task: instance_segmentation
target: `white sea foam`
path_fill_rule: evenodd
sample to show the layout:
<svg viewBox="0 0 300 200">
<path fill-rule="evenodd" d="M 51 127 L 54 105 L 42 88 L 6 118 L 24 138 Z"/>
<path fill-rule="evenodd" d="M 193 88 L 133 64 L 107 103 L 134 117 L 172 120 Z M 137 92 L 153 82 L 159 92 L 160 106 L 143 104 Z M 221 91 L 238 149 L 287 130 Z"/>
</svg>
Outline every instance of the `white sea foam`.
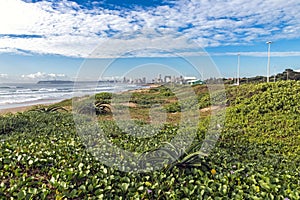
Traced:
<svg viewBox="0 0 300 200">
<path fill-rule="evenodd" d="M 37 104 L 38 102 L 45 101 L 53 102 L 65 99 L 71 98 L 75 95 L 76 96 L 80 96 L 89 95 L 101 92 L 118 92 L 132 89 L 136 88 L 140 88 L 140 86 L 134 85 L 108 85 L 86 84 L 81 84 L 76 87 L 74 90 L 73 85 L 63 85 L 65 84 L 57 85 L 48 85 L 26 84 L 19 84 L 11 85 L 13 84 L 8 85 L 0 84 L 0 109 L 4 109 L 10 107 L 18 106 L 27 104 L 30 105 Z"/>
</svg>

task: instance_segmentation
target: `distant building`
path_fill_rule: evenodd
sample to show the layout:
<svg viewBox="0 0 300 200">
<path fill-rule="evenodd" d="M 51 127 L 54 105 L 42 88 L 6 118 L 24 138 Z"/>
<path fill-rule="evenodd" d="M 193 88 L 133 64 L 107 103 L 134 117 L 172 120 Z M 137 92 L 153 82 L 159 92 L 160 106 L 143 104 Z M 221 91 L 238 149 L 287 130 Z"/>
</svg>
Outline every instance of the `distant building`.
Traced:
<svg viewBox="0 0 300 200">
<path fill-rule="evenodd" d="M 183 84 L 187 84 L 192 81 L 196 81 L 198 79 L 195 77 L 183 77 Z"/>
<path fill-rule="evenodd" d="M 205 82 L 201 80 L 191 80 L 186 82 L 188 83 L 186 84 L 195 85 L 200 85 L 205 84 Z"/>
<path fill-rule="evenodd" d="M 164 79 L 164 83 L 168 83 L 172 82 L 172 80 L 171 76 L 165 76 Z"/>
</svg>

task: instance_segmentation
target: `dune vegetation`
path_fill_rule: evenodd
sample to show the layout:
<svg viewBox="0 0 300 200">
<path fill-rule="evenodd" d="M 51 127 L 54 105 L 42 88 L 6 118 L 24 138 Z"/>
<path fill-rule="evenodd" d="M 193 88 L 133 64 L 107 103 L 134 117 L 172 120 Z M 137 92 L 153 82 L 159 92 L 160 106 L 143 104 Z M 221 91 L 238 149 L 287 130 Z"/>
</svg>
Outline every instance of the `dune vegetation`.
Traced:
<svg viewBox="0 0 300 200">
<path fill-rule="evenodd" d="M 194 130 L 196 136 L 190 149 L 183 152 L 176 148 L 162 149 L 161 157 L 172 162 L 157 170 L 141 173 L 121 171 L 115 167 L 107 166 L 97 157 L 92 156 L 76 130 L 73 115 L 71 111 L 72 100 L 67 100 L 54 105 L 36 108 L 32 110 L 21 113 L 0 116 L 0 194 L 1 198 L 34 199 L 283 199 L 300 199 L 300 82 L 294 81 L 282 81 L 274 83 L 246 84 L 238 86 L 226 86 L 226 109 L 225 124 L 213 150 L 208 156 L 199 151 L 207 129 L 211 115 L 210 104 L 210 96 L 205 85 L 194 86 L 194 90 L 197 95 L 198 107 L 200 113 L 199 124 Z M 137 92 L 132 92 L 128 105 L 121 105 L 129 108 L 131 116 L 137 124 L 150 124 L 149 112 L 155 104 L 160 104 L 167 114 L 167 123 L 162 126 L 152 138 L 135 137 L 125 133 L 114 121 L 110 106 L 112 97 L 119 94 L 104 93 L 96 95 L 94 104 L 90 105 L 87 99 L 82 100 L 82 104 L 78 107 L 83 114 L 91 111 L 95 111 L 99 126 L 103 129 L 107 140 L 121 148 L 129 151 L 141 153 L 156 149 L 168 142 L 177 134 L 181 112 L 181 106 L 176 97 L 169 89 L 164 86 Z M 173 158 L 176 154 L 180 154 L 178 159 Z"/>
</svg>

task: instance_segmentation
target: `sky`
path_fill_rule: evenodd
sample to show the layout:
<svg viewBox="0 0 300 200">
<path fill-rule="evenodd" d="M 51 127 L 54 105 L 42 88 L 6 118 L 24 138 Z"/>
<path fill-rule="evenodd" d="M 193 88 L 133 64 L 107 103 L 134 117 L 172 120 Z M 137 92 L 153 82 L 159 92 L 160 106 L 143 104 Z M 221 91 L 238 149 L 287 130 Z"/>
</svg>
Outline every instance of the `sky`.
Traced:
<svg viewBox="0 0 300 200">
<path fill-rule="evenodd" d="M 34 82 L 40 80 L 60 79 L 65 80 L 96 80 L 103 77 L 144 76 L 155 76 L 159 73 L 176 75 L 195 76 L 202 78 L 215 76 L 228 77 L 235 77 L 237 69 L 237 54 L 240 54 L 241 77 L 247 77 L 259 75 L 267 75 L 267 41 L 271 41 L 271 74 L 282 72 L 285 68 L 300 69 L 300 4 L 299 0 L 188 0 L 97 0 L 0 0 L 0 82 Z"/>
</svg>

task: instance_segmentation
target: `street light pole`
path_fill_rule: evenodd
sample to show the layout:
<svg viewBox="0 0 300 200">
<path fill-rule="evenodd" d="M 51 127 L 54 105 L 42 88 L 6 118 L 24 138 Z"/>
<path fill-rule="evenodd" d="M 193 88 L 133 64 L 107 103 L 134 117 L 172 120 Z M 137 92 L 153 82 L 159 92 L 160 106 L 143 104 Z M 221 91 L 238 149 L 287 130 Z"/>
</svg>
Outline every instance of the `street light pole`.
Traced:
<svg viewBox="0 0 300 200">
<path fill-rule="evenodd" d="M 267 82 L 269 82 L 270 74 L 270 47 L 272 42 L 270 41 L 266 42 L 267 45 L 268 43 L 268 58 L 267 73 Z"/>
<path fill-rule="evenodd" d="M 274 84 L 276 81 L 276 67 L 274 67 Z"/>
<path fill-rule="evenodd" d="M 238 55 L 238 62 L 237 75 L 237 85 L 241 84 L 240 83 L 240 53 L 236 54 Z"/>
</svg>

